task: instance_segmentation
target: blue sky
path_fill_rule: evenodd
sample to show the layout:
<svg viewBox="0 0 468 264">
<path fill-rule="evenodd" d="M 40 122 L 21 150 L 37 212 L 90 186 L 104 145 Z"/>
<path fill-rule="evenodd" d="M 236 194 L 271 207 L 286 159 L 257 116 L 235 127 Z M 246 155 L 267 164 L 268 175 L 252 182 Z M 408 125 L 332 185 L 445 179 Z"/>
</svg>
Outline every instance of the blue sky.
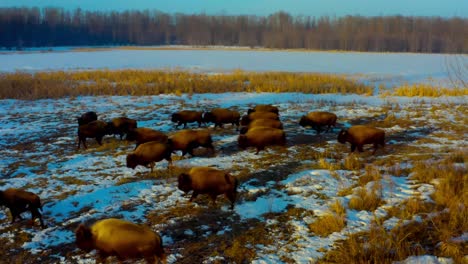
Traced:
<svg viewBox="0 0 468 264">
<path fill-rule="evenodd" d="M 235 1 L 217 0 L 39 0 L 0 0 L 0 7 L 19 7 L 23 6 L 30 7 L 36 6 L 41 7 L 51 6 L 69 9 L 81 8 L 87 10 L 115 10 L 119 11 L 131 9 L 155 9 L 169 13 L 190 13 L 227 14 L 234 15 L 243 14 L 266 15 L 282 10 L 294 15 L 305 15 L 318 16 L 327 15 L 334 16 L 355 15 L 372 16 L 387 15 L 432 16 L 453 17 L 451 16 L 468 17 L 468 0 L 345 0 L 239 0 Z"/>
</svg>

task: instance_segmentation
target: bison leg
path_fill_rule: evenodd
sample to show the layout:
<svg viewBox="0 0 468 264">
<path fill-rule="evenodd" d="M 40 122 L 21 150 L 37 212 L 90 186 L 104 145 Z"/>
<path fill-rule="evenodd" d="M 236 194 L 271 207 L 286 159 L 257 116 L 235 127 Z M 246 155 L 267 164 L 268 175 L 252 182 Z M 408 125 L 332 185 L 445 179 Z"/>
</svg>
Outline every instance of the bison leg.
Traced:
<svg viewBox="0 0 468 264">
<path fill-rule="evenodd" d="M 42 230 L 45 227 L 42 217 L 41 213 L 39 212 L 37 208 L 33 207 L 30 211 L 31 211 L 31 215 L 32 219 L 31 218 L 32 224 L 34 224 L 34 220 L 37 218 L 39 219 Z"/>
<path fill-rule="evenodd" d="M 372 155 L 374 155 L 378 148 L 378 143 L 374 143 L 374 151 L 373 149 Z"/>
<path fill-rule="evenodd" d="M 102 145 L 102 138 L 103 138 L 101 135 L 100 137 L 96 137 L 96 141 L 97 141 L 99 145 Z"/>
<path fill-rule="evenodd" d="M 236 193 L 234 192 L 227 192 L 225 195 L 228 200 L 229 198 L 229 200 L 231 203 L 231 211 L 234 207 L 234 205 L 236 198 Z"/>
<path fill-rule="evenodd" d="M 352 144 L 351 145 L 351 152 L 354 152 L 356 148 L 356 145 Z"/>
<path fill-rule="evenodd" d="M 189 201 L 191 202 L 198 196 L 198 192 L 194 191 L 193 191 L 192 195 Z"/>
<path fill-rule="evenodd" d="M 357 147 L 359 152 L 363 152 L 364 150 L 363 149 L 363 145 L 358 145 Z"/>
<path fill-rule="evenodd" d="M 216 201 L 217 195 L 215 194 L 210 194 L 210 197 L 213 203 L 213 206 L 216 206 Z"/>
</svg>

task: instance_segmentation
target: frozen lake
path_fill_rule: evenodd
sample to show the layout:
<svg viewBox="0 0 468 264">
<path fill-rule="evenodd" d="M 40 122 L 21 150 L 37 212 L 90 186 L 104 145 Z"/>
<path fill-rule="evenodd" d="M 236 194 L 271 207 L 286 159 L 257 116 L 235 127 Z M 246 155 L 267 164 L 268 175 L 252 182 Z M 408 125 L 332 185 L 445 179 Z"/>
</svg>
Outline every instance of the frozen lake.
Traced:
<svg viewBox="0 0 468 264">
<path fill-rule="evenodd" d="M 302 51 L 279 51 L 220 49 L 193 50 L 188 49 L 120 50 L 84 51 L 60 50 L 53 52 L 28 52 L 24 53 L 6 52 L 0 54 L 0 72 L 29 71 L 56 70 L 121 69 L 180 69 L 201 72 L 224 72 L 239 69 L 249 71 L 316 72 L 361 75 L 364 79 L 388 82 L 422 82 L 430 79 L 442 82 L 448 78 L 447 63 L 453 62 L 456 56 L 463 56 L 463 60 L 468 60 L 468 55 L 428 54 L 400 53 L 381 53 Z"/>
</svg>

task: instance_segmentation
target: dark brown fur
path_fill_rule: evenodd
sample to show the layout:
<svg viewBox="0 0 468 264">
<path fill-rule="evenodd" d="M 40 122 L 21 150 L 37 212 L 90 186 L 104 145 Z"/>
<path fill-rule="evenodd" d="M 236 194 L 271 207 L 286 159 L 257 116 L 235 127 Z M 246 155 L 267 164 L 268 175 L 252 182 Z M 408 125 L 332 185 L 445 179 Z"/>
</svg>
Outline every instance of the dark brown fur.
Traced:
<svg viewBox="0 0 468 264">
<path fill-rule="evenodd" d="M 231 209 L 233 209 L 237 194 L 238 179 L 225 172 L 217 169 L 206 167 L 195 167 L 190 170 L 188 174 L 183 173 L 178 176 L 178 188 L 186 193 L 192 190 L 194 190 L 190 199 L 190 203 L 196 198 L 198 194 L 208 194 L 211 198 L 214 205 L 217 195 L 224 194 L 231 202 Z"/>
<path fill-rule="evenodd" d="M 79 127 L 81 125 L 87 124 L 93 121 L 97 120 L 97 114 L 95 112 L 91 111 L 83 114 L 79 117 L 77 117 Z"/>
<path fill-rule="evenodd" d="M 357 148 L 359 152 L 363 152 L 363 145 L 368 144 L 374 144 L 374 150 L 372 153 L 374 155 L 378 147 L 378 145 L 385 146 L 385 131 L 381 129 L 373 127 L 360 125 L 356 125 L 346 130 L 341 130 L 338 136 L 338 142 L 344 144 L 347 142 L 351 143 L 351 153 Z"/>
<path fill-rule="evenodd" d="M 132 141 L 136 141 L 136 146 L 137 148 L 140 144 L 152 141 L 162 142 L 161 143 L 167 142 L 168 136 L 162 132 L 148 128 L 137 128 L 129 131 L 126 137 L 127 140 Z"/>
<path fill-rule="evenodd" d="M 253 112 L 251 113 L 243 116 L 241 120 L 241 125 L 246 126 L 251 122 L 256 119 L 268 119 L 279 120 L 279 118 L 278 114 L 270 112 Z"/>
<path fill-rule="evenodd" d="M 162 143 L 154 141 L 150 141 L 142 144 L 137 147 L 134 152 L 127 155 L 126 162 L 126 167 L 134 169 L 139 165 L 145 166 L 150 168 L 152 173 L 155 163 L 165 159 L 169 162 L 168 166 L 172 165 L 172 160 L 171 158 L 172 150 L 171 146 L 167 143 Z"/>
<path fill-rule="evenodd" d="M 336 123 L 337 117 L 334 113 L 326 112 L 311 112 L 306 115 L 301 117 L 299 124 L 303 127 L 310 126 L 318 133 L 316 134 L 320 134 L 321 131 L 323 126 L 327 126 L 326 132 L 328 132 L 332 126 L 336 126 Z"/>
<path fill-rule="evenodd" d="M 280 129 L 271 128 L 267 127 L 256 127 L 251 129 L 244 135 L 239 135 L 238 140 L 238 145 L 241 149 L 245 149 L 248 147 L 256 147 L 257 151 L 256 154 L 258 154 L 260 150 L 264 150 L 266 146 L 278 145 L 282 146 L 286 146 L 286 139 L 285 132 Z"/>
<path fill-rule="evenodd" d="M 189 123 L 197 122 L 199 127 L 200 127 L 203 121 L 203 112 L 196 111 L 190 110 L 184 110 L 179 112 L 174 113 L 171 117 L 171 121 L 177 123 L 176 127 L 178 128 L 181 124 L 184 124 L 183 128 L 186 128 L 188 122 Z"/>
<path fill-rule="evenodd" d="M 136 120 L 125 117 L 119 117 L 111 120 L 108 124 L 109 133 L 115 135 L 119 135 L 121 140 L 122 140 L 123 136 L 127 134 L 131 130 L 137 128 L 137 122 Z"/>
<path fill-rule="evenodd" d="M 170 142 L 174 151 L 178 150 L 182 151 L 182 157 L 187 153 L 193 156 L 193 150 L 198 147 L 203 147 L 211 149 L 214 154 L 214 147 L 212 141 L 211 134 L 206 130 L 180 130 L 170 137 L 168 141 Z"/>
<path fill-rule="evenodd" d="M 247 126 L 242 127 L 240 130 L 240 134 L 245 134 L 248 130 L 253 128 L 256 127 L 268 127 L 280 129 L 283 129 L 283 124 L 279 120 L 267 119 L 255 119 Z"/>
<path fill-rule="evenodd" d="M 32 217 L 31 222 L 34 223 L 35 217 L 39 219 L 41 225 L 41 229 L 45 227 L 40 211 L 42 211 L 42 207 L 41 202 L 39 196 L 31 192 L 25 191 L 20 189 L 10 188 L 4 191 L 0 191 L 0 205 L 3 205 L 10 209 L 12 217 L 11 223 L 15 222 L 16 218 L 22 220 L 21 213 L 26 211 L 30 211 Z"/>
<path fill-rule="evenodd" d="M 205 123 L 207 123 L 211 122 L 215 124 L 214 127 L 215 129 L 218 125 L 221 129 L 223 125 L 224 124 L 229 124 L 236 125 L 237 129 L 239 126 L 240 116 L 239 112 L 227 109 L 221 108 L 214 108 L 216 109 L 212 109 L 210 112 L 206 112 L 203 116 L 203 119 Z"/>
<path fill-rule="evenodd" d="M 98 221 L 90 227 L 80 224 L 75 231 L 76 243 L 77 247 L 86 252 L 89 252 L 95 249 L 98 251 L 98 256 L 97 263 L 105 263 L 108 256 L 116 256 L 120 262 L 127 260 L 132 260 L 144 258 L 146 262 L 152 264 L 160 261 L 166 264 L 166 258 L 161 237 L 155 232 L 148 227 L 119 219 L 110 218 Z"/>
<path fill-rule="evenodd" d="M 279 115 L 279 110 L 276 106 L 268 105 L 260 104 L 262 105 L 257 105 L 252 109 L 248 109 L 248 114 L 252 113 L 253 112 L 268 112 L 277 113 L 275 114 Z"/>
<path fill-rule="evenodd" d="M 86 138 L 95 138 L 100 146 L 101 144 L 102 146 L 102 139 L 105 135 L 109 133 L 108 125 L 105 121 L 96 120 L 91 122 L 90 123 L 79 126 L 78 131 L 78 140 L 79 138 L 78 147 L 79 150 L 80 146 L 82 142 L 85 149 L 87 148 L 86 143 Z"/>
</svg>

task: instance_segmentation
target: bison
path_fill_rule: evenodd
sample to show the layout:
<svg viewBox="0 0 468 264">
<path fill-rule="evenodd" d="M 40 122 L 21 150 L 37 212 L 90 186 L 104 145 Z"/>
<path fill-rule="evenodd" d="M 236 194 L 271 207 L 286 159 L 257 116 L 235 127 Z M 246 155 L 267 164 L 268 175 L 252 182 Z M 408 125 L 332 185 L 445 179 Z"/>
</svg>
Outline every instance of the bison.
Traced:
<svg viewBox="0 0 468 264">
<path fill-rule="evenodd" d="M 221 108 L 216 108 L 214 109 L 213 109 L 209 112 L 204 113 L 203 117 L 203 121 L 206 123 L 215 123 L 214 127 L 215 129 L 218 125 L 221 129 L 223 125 L 224 124 L 229 124 L 236 125 L 238 129 L 239 125 L 240 116 L 239 112 L 227 109 Z"/>
<path fill-rule="evenodd" d="M 90 123 L 91 122 L 97 120 L 97 116 L 96 112 L 90 111 L 83 114 L 79 117 L 77 117 L 78 123 L 79 126 Z"/>
<path fill-rule="evenodd" d="M 374 155 L 378 147 L 378 145 L 385 146 L 385 131 L 381 129 L 369 126 L 359 125 L 355 125 L 357 126 L 353 126 L 346 130 L 341 130 L 338 136 L 338 142 L 344 144 L 347 142 L 351 142 L 351 152 L 354 152 L 355 149 L 358 148 L 359 152 L 363 152 L 363 145 L 368 144 L 374 144 L 374 150 L 372 153 Z"/>
<path fill-rule="evenodd" d="M 193 150 L 198 147 L 204 147 L 210 149 L 214 154 L 214 147 L 212 141 L 211 134 L 206 130 L 181 130 L 170 136 L 168 140 L 172 147 L 173 151 L 179 150 L 182 151 L 182 157 L 187 153 L 193 156 Z"/>
<path fill-rule="evenodd" d="M 225 172 L 214 168 L 206 167 L 193 167 L 188 174 L 183 173 L 178 176 L 178 188 L 184 192 L 187 193 L 193 189 L 193 192 L 189 202 L 192 202 L 196 198 L 198 194 L 208 194 L 211 198 L 214 204 L 218 195 L 223 194 L 231 201 L 231 209 L 233 209 L 237 193 L 238 181 L 236 178 Z"/>
<path fill-rule="evenodd" d="M 168 136 L 162 132 L 148 128 L 134 128 L 136 129 L 132 129 L 127 133 L 126 140 L 132 141 L 136 141 L 136 145 L 135 150 L 140 144 L 152 141 L 162 142 L 161 143 L 167 142 Z"/>
<path fill-rule="evenodd" d="M 0 205 L 3 205 L 10 209 L 10 212 L 12 216 L 11 224 L 15 222 L 16 218 L 22 220 L 21 213 L 26 211 L 30 211 L 32 217 L 31 221 L 33 225 L 36 218 L 38 218 L 40 222 L 41 228 L 45 227 L 40 211 L 42 211 L 42 207 L 41 202 L 39 196 L 31 192 L 25 191 L 21 189 L 10 188 L 0 192 Z"/>
<path fill-rule="evenodd" d="M 284 130 L 274 128 L 266 127 L 256 127 L 251 129 L 244 135 L 239 135 L 238 140 L 238 144 L 239 148 L 244 149 L 248 147 L 256 147 L 257 151 L 256 154 L 258 154 L 260 150 L 264 150 L 266 146 L 277 145 L 282 146 L 286 146 L 286 138 Z"/>
<path fill-rule="evenodd" d="M 82 142 L 85 149 L 87 148 L 86 143 L 86 138 L 95 138 L 100 146 L 101 144 L 102 146 L 102 139 L 105 135 L 110 133 L 109 132 L 108 123 L 105 122 L 100 120 L 96 120 L 86 124 L 82 125 L 78 127 L 78 149 L 79 149 Z"/>
<path fill-rule="evenodd" d="M 241 125 L 246 126 L 251 122 L 256 119 L 268 119 L 279 120 L 279 118 L 278 114 L 270 112 L 253 112 L 251 113 L 243 116 L 241 120 Z"/>
<path fill-rule="evenodd" d="M 147 226 L 140 225 L 124 220 L 112 218 L 108 218 L 96 222 L 90 227 L 80 224 L 75 231 L 75 242 L 78 248 L 86 252 L 89 252 L 95 249 L 98 251 L 98 256 L 97 263 L 105 263 L 108 256 L 116 256 L 120 262 L 131 259 L 139 259 L 144 258 L 146 262 L 152 264 L 158 262 L 166 263 L 166 258 L 161 237 Z"/>
<path fill-rule="evenodd" d="M 261 104 L 262 105 L 257 105 L 252 109 L 248 109 L 248 114 L 255 112 L 268 112 L 277 113 L 275 114 L 279 115 L 279 109 L 276 107 L 271 105 L 267 105 Z"/>
<path fill-rule="evenodd" d="M 316 134 L 320 134 L 321 131 L 323 126 L 327 126 L 327 128 L 326 132 L 328 132 L 332 126 L 336 126 L 336 123 L 337 117 L 334 113 L 326 112 L 311 112 L 306 115 L 302 116 L 299 122 L 299 124 L 303 127 L 310 126 L 318 133 Z"/>
<path fill-rule="evenodd" d="M 134 152 L 127 155 L 126 160 L 126 167 L 134 169 L 139 165 L 145 166 L 150 168 L 152 173 L 155 163 L 165 159 L 169 162 L 168 166 L 172 165 L 172 158 L 171 160 L 172 149 L 171 145 L 167 143 L 163 143 L 155 141 L 151 141 L 142 144 L 137 147 Z"/>
<path fill-rule="evenodd" d="M 137 122 L 136 120 L 125 117 L 119 117 L 111 120 L 108 124 L 109 134 L 115 135 L 118 134 L 119 136 L 122 141 L 123 135 L 128 135 L 128 132 L 133 129 L 137 128 Z"/>
<path fill-rule="evenodd" d="M 268 127 L 280 129 L 283 129 L 283 124 L 279 120 L 267 119 L 255 119 L 247 126 L 242 127 L 240 130 L 240 134 L 244 134 L 250 129 L 256 127 Z"/>
<path fill-rule="evenodd" d="M 171 119 L 172 122 L 177 123 L 176 125 L 177 129 L 182 123 L 184 125 L 183 128 L 186 128 L 188 122 L 189 123 L 197 122 L 199 128 L 203 122 L 203 112 L 196 111 L 190 110 L 183 110 L 172 114 Z"/>
</svg>

